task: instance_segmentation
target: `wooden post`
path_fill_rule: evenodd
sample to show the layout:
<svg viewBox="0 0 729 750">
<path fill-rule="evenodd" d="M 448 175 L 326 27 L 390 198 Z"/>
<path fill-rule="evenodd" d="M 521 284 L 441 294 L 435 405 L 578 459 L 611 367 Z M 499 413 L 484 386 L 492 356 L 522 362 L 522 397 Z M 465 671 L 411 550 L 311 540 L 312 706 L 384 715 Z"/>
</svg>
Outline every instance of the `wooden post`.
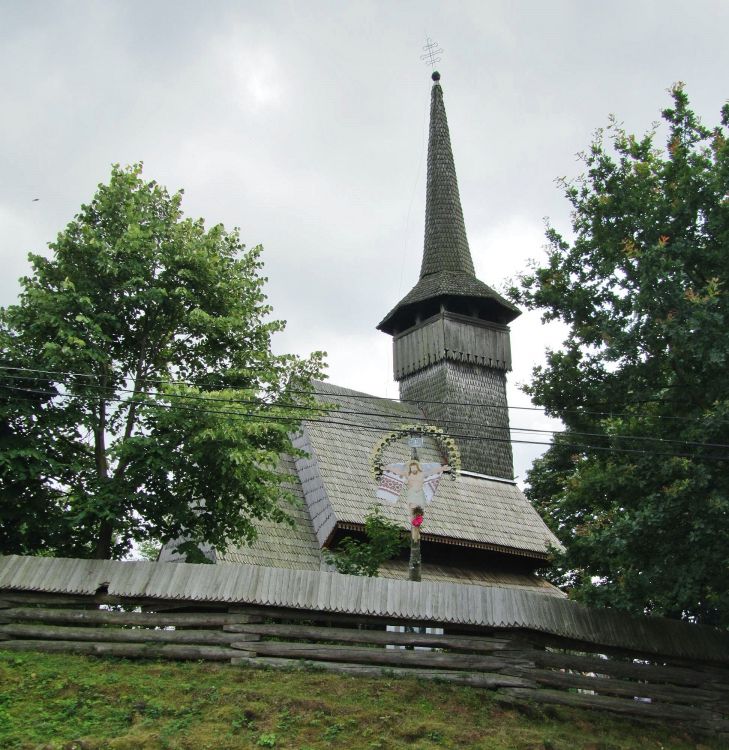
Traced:
<svg viewBox="0 0 729 750">
<path fill-rule="evenodd" d="M 421 582 L 421 565 L 420 524 L 412 523 L 419 514 L 422 517 L 423 512 L 421 508 L 410 506 L 411 520 L 411 535 L 410 556 L 408 570 L 408 579 L 412 581 Z M 413 440 L 411 435 L 410 441 L 411 453 L 411 460 L 419 460 L 417 448 L 417 443 Z"/>
<path fill-rule="evenodd" d="M 411 536 L 410 557 L 408 571 L 408 576 L 410 581 L 421 582 L 421 558 L 420 535 L 420 523 L 422 522 L 423 512 L 422 508 L 414 506 L 411 510 Z M 421 519 L 419 524 L 416 519 Z"/>
</svg>

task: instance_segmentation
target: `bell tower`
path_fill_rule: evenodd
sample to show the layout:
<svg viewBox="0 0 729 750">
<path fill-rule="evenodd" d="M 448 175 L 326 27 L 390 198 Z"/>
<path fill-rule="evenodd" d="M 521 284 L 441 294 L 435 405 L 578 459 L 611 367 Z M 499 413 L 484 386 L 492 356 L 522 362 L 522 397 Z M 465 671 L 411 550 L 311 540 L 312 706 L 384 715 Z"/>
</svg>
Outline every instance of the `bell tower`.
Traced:
<svg viewBox="0 0 729 750">
<path fill-rule="evenodd" d="M 401 399 L 418 402 L 429 421 L 457 437 L 465 470 L 496 477 L 514 478 L 506 392 L 506 374 L 511 368 L 509 323 L 520 314 L 520 310 L 476 277 L 466 233 L 439 73 L 433 72 L 432 79 L 427 175 L 424 249 L 419 281 L 379 324 L 378 329 L 393 336 L 393 356 L 394 376 L 399 384 Z"/>
</svg>

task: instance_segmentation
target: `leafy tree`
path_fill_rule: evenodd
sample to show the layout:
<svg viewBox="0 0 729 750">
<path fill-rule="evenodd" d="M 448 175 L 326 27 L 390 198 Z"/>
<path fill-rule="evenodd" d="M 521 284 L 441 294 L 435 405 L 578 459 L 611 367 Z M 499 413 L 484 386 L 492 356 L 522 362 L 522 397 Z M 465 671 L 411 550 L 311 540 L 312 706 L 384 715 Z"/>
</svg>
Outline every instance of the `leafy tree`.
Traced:
<svg viewBox="0 0 729 750">
<path fill-rule="evenodd" d="M 50 245 L 52 258 L 30 255 L 33 273 L 23 280 L 19 303 L 0 311 L 0 551 L 28 553 L 43 550 L 59 554 L 120 556 L 133 541 L 185 539 L 221 547 L 255 538 L 254 519 L 286 519 L 278 504 L 284 477 L 276 468 L 280 452 L 295 452 L 288 437 L 312 402 L 310 380 L 322 370 L 321 352 L 306 359 L 271 353 L 271 336 L 285 324 L 271 319 L 260 274 L 260 247 L 245 251 L 237 231 L 227 232 L 221 224 L 207 229 L 202 221 L 182 217 L 180 192 L 170 195 L 165 188 L 142 179 L 141 165 L 113 168 L 111 178 Z"/>
<path fill-rule="evenodd" d="M 344 537 L 333 552 L 325 550 L 324 555 L 327 562 L 335 567 L 339 573 L 373 577 L 377 577 L 381 564 L 394 557 L 407 546 L 407 537 L 398 524 L 385 518 L 377 505 L 373 507 L 365 518 L 365 530 L 366 540 L 358 540 L 351 537 Z"/>
<path fill-rule="evenodd" d="M 691 110 L 681 83 L 672 88 L 673 105 L 662 112 L 667 129 L 667 149 L 656 147 L 657 127 L 640 139 L 628 134 L 613 120 L 582 156 L 587 172 L 577 181 L 563 183 L 572 211 L 573 238 L 567 239 L 548 226 L 549 261 L 524 276 L 512 296 L 530 308 L 543 310 L 544 320 L 562 320 L 570 328 L 562 350 L 548 352 L 546 367 L 536 369 L 528 390 L 534 401 L 565 423 L 566 431 L 531 469 L 527 493 L 568 550 L 557 557 L 558 571 L 575 596 L 588 603 L 729 626 L 729 142 L 729 105 L 724 106 L 719 127 L 706 129 Z"/>
<path fill-rule="evenodd" d="M 152 540 L 144 540 L 138 544 L 137 549 L 139 556 L 142 560 L 150 561 L 152 562 L 157 561 L 161 550 L 161 546 Z M 200 551 L 198 547 L 195 548 Z"/>
</svg>

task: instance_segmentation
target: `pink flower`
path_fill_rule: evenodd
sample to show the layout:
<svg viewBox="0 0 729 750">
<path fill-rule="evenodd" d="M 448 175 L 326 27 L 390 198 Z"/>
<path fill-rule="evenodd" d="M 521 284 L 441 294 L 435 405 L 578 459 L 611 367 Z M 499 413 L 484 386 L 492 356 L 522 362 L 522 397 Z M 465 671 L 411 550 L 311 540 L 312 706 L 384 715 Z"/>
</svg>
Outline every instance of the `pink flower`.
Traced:
<svg viewBox="0 0 729 750">
<path fill-rule="evenodd" d="M 424 518 L 423 515 L 417 515 L 413 517 L 411 522 L 413 526 L 418 527 L 420 527 L 423 522 Z"/>
</svg>

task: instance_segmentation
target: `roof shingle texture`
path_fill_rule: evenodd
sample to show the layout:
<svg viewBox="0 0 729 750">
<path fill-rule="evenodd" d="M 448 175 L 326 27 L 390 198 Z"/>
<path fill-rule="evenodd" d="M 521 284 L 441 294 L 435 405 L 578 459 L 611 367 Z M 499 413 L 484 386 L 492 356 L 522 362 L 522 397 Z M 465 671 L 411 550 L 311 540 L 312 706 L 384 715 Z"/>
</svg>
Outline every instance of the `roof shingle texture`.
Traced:
<svg viewBox="0 0 729 750">
<path fill-rule="evenodd" d="M 479 569 L 465 565 L 457 565 L 434 564 L 426 562 L 422 562 L 422 580 L 498 587 L 532 591 L 562 598 L 566 597 L 566 594 L 546 580 L 533 574 Z M 404 560 L 390 560 L 381 565 L 379 571 L 379 577 L 404 580 L 408 578 L 408 562 Z"/>
<path fill-rule="evenodd" d="M 440 84 L 435 83 L 432 87 L 427 173 L 425 229 L 424 250 L 420 277 L 445 271 L 465 272 L 473 276 L 475 272 L 467 238 L 442 91 Z"/>
<path fill-rule="evenodd" d="M 258 534 L 256 541 L 247 546 L 229 548 L 225 553 L 218 553 L 216 562 L 223 563 L 260 565 L 279 568 L 289 568 L 301 570 L 320 570 L 322 557 L 309 513 L 305 505 L 301 483 L 297 477 L 293 458 L 289 456 L 282 456 L 280 466 L 281 472 L 292 476 L 292 481 L 286 483 L 285 488 L 293 493 L 298 503 L 282 506 L 293 521 L 293 526 L 268 520 L 254 521 Z"/>
<path fill-rule="evenodd" d="M 415 405 L 374 398 L 361 393 L 329 384 L 317 383 L 319 399 L 339 410 L 329 412 L 319 421 L 312 420 L 305 423 L 305 431 L 315 454 L 320 480 L 324 487 L 328 503 L 337 523 L 364 524 L 366 516 L 376 502 L 376 484 L 371 473 L 371 457 L 376 442 L 385 434 L 404 425 L 423 422 L 424 415 Z M 434 502 L 427 507 L 425 522 L 421 530 L 424 536 L 466 546 L 481 547 L 530 556 L 547 556 L 549 545 L 560 546 L 558 541 L 517 486 L 511 482 L 462 475 L 455 481 L 445 478 L 441 481 Z M 382 506 L 383 515 L 409 529 L 409 512 L 402 497 L 395 506 Z M 409 456 L 407 444 L 396 444 L 384 455 L 387 461 L 403 461 Z M 426 445 L 419 455 L 425 461 L 441 461 L 434 444 L 430 447 Z M 315 487 L 304 488 L 308 504 Z M 320 503 L 322 493 L 315 493 L 313 500 Z M 317 531 L 317 517 L 313 529 Z"/>
<path fill-rule="evenodd" d="M 451 296 L 490 300 L 504 308 L 504 317 L 508 323 L 521 313 L 517 308 L 488 286 L 476 278 L 466 232 L 441 85 L 437 82 L 432 86 L 427 173 L 424 249 L 419 282 L 387 315 L 377 327 L 391 333 L 393 320 L 402 309 L 429 299 Z"/>
</svg>

